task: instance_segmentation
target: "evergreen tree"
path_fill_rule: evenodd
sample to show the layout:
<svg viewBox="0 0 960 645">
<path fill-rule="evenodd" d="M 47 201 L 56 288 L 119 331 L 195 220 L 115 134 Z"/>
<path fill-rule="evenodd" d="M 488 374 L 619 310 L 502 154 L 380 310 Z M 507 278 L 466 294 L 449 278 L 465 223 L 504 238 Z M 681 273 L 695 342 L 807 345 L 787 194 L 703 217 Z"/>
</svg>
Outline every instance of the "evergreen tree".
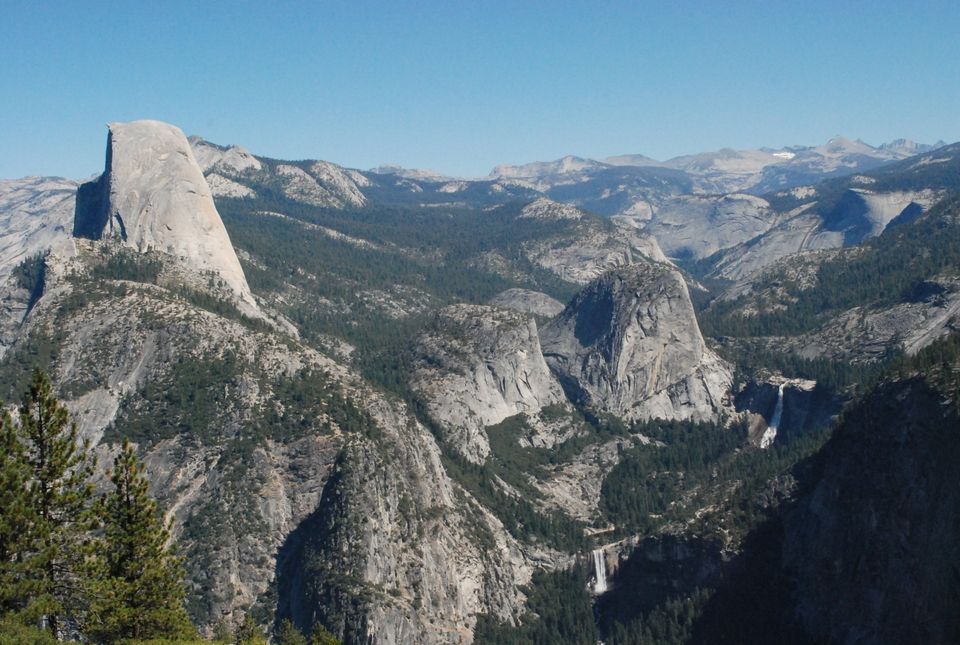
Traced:
<svg viewBox="0 0 960 645">
<path fill-rule="evenodd" d="M 41 370 L 36 370 L 20 410 L 19 433 L 24 445 L 24 459 L 30 473 L 30 482 L 26 493 L 33 520 L 25 536 L 27 543 L 18 568 L 18 588 L 27 594 L 32 609 L 47 616 L 49 630 L 55 635 L 60 635 L 63 615 L 76 616 L 81 609 L 83 599 L 78 567 L 84 560 L 91 521 L 90 503 L 93 497 L 93 489 L 90 482 L 95 464 L 87 441 L 79 442 L 76 424 L 70 422 L 66 408 L 54 396 L 49 378 Z"/>
<path fill-rule="evenodd" d="M 323 625 L 319 623 L 316 623 L 311 634 L 310 645 L 341 645 L 341 641 L 334 637 L 334 635 Z"/>
<path fill-rule="evenodd" d="M 40 629 L 34 625 L 27 625 L 22 622 L 22 617 L 14 614 L 8 614 L 0 617 L 0 645 L 59 645 L 60 641 L 54 638 L 49 631 Z"/>
<path fill-rule="evenodd" d="M 25 449 L 15 425 L 9 414 L 4 414 L 0 423 L 0 614 L 21 608 L 23 601 L 29 595 L 23 587 L 23 559 L 27 543 L 25 539 L 32 522 L 28 487 L 30 472 L 25 459 Z"/>
<path fill-rule="evenodd" d="M 290 619 L 284 619 L 282 622 L 278 631 L 276 641 L 277 645 L 307 645 L 307 639 L 294 625 Z"/>
<path fill-rule="evenodd" d="M 130 443 L 125 440 L 110 473 L 113 490 L 103 495 L 95 505 L 96 513 L 102 524 L 103 536 L 92 565 L 92 596 L 88 635 L 98 641 L 110 643 L 126 639 L 176 638 L 194 635 L 184 607 L 185 590 L 182 584 L 184 573 L 181 560 L 168 549 L 170 533 L 161 518 L 155 501 L 150 497 L 143 467 Z"/>
</svg>

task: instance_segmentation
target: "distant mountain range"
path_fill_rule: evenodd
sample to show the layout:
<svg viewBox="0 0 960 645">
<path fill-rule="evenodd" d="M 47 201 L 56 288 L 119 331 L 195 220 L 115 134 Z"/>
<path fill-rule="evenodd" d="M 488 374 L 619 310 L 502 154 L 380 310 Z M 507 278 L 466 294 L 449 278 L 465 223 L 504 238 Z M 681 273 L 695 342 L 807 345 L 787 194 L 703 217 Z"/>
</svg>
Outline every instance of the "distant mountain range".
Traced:
<svg viewBox="0 0 960 645">
<path fill-rule="evenodd" d="M 214 196 L 247 199 L 278 197 L 317 207 L 351 210 L 383 206 L 472 209 L 545 199 L 578 207 L 614 219 L 620 224 L 653 235 L 666 255 L 678 261 L 701 263 L 698 271 L 728 280 L 750 281 L 778 258 L 800 251 L 852 245 L 882 232 L 889 223 L 930 207 L 953 183 L 938 176 L 957 159 L 956 146 L 920 144 L 902 138 L 877 147 L 837 136 L 821 146 L 744 150 L 728 149 L 678 157 L 662 162 L 640 155 L 622 155 L 601 161 L 571 156 L 547 162 L 497 166 L 488 177 L 473 179 L 448 178 L 433 171 L 384 166 L 368 171 L 347 169 L 325 161 L 285 161 L 256 157 L 242 148 L 217 146 L 194 136 L 192 146 Z M 918 173 L 936 176 L 900 182 L 883 181 L 878 173 L 888 168 L 910 178 Z"/>
<path fill-rule="evenodd" d="M 932 144 L 921 144 L 905 139 L 899 139 L 874 147 L 859 140 L 855 142 L 838 135 L 821 146 L 811 147 L 798 146 L 776 149 L 766 148 L 742 150 L 727 149 L 675 157 L 662 162 L 640 154 L 619 155 L 600 160 L 569 156 L 550 162 L 535 162 L 519 165 L 499 165 L 490 172 L 490 178 L 524 180 L 540 185 L 582 180 L 588 176 L 616 167 L 650 168 L 654 167 L 680 170 L 696 179 L 699 188 L 707 192 L 735 192 L 742 191 L 760 194 L 771 190 L 787 188 L 831 176 L 838 176 L 876 167 L 885 163 L 930 151 L 946 144 L 942 141 Z"/>
<path fill-rule="evenodd" d="M 484 178 L 454 178 L 432 170 L 386 165 L 366 171 L 342 169 L 357 183 L 357 190 L 373 203 L 441 206 L 490 205 L 542 197 L 575 205 L 605 216 L 623 215 L 640 220 L 650 219 L 679 198 L 690 196 L 708 197 L 743 193 L 767 197 L 776 192 L 817 184 L 827 179 L 849 176 L 879 168 L 887 164 L 932 151 L 946 145 L 942 140 L 929 145 L 900 138 L 877 146 L 836 136 L 822 145 L 738 150 L 727 148 L 659 161 L 641 154 L 624 154 L 599 160 L 570 155 L 551 161 L 536 161 L 519 165 L 503 164 L 497 166 Z M 237 189 L 221 182 L 216 176 L 211 185 L 215 193 Z M 355 198 L 340 201 L 345 204 L 356 204 Z"/>
</svg>

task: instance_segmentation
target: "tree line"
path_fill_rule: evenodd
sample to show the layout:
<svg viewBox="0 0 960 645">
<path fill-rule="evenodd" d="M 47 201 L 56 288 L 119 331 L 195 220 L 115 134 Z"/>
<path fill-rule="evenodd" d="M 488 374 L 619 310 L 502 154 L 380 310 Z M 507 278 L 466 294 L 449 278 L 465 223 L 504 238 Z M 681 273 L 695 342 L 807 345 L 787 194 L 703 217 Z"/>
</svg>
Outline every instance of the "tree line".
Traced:
<svg viewBox="0 0 960 645">
<path fill-rule="evenodd" d="M 177 638 L 196 636 L 183 606 L 182 563 L 169 549 L 170 533 L 148 491 L 148 482 L 132 445 L 125 441 L 108 473 L 110 489 L 98 496 L 94 486 L 96 459 L 87 440 L 81 441 L 65 407 L 55 398 L 50 380 L 42 371 L 36 371 L 17 414 L 5 413 L 0 421 L 0 609 L 5 625 L 33 626 L 52 639 L 78 637 L 106 643 L 162 637 Z"/>
</svg>

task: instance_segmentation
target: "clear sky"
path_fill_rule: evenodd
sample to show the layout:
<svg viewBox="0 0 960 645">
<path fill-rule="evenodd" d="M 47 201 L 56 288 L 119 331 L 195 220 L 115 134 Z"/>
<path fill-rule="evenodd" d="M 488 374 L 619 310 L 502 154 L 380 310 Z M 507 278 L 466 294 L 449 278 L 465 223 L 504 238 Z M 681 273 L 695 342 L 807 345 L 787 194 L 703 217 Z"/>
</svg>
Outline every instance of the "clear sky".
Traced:
<svg viewBox="0 0 960 645">
<path fill-rule="evenodd" d="M 717 148 L 819 144 L 838 133 L 875 144 L 901 136 L 921 141 L 960 140 L 960 1 L 833 1 L 575 2 L 496 1 L 192 2 L 129 0 L 116 2 L 0 0 L 0 178 L 39 174 L 83 178 L 102 169 L 106 122 L 150 118 L 168 121 L 217 143 L 240 143 L 257 154 L 288 159 L 319 158 L 362 169 L 388 162 L 468 176 L 486 174 L 495 164 L 554 159 L 569 153 L 595 158 L 636 152 L 660 159 Z"/>
</svg>

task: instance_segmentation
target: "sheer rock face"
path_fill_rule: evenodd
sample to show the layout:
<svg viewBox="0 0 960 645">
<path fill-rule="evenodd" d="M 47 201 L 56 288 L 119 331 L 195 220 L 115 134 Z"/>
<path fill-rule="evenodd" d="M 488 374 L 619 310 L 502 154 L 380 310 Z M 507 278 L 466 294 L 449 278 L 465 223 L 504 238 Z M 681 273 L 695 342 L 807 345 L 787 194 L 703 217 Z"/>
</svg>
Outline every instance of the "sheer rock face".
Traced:
<svg viewBox="0 0 960 645">
<path fill-rule="evenodd" d="M 78 191 L 73 235 L 92 239 L 115 238 L 140 252 L 155 250 L 177 257 L 192 271 L 216 273 L 238 301 L 255 310 L 256 306 L 238 259 L 214 203 L 210 189 L 182 131 L 174 126 L 156 121 L 143 121 L 109 124 L 105 172 L 97 180 L 82 185 Z"/>
<path fill-rule="evenodd" d="M 665 265 L 642 263 L 608 272 L 581 291 L 559 316 L 542 330 L 541 340 L 546 361 L 559 377 L 570 395 L 598 411 L 607 412 L 630 419 L 652 418 L 704 420 L 714 418 L 728 406 L 727 398 L 732 379 L 730 367 L 706 347 L 700 332 L 686 286 L 679 272 Z"/>
<path fill-rule="evenodd" d="M 468 459 L 481 463 L 489 452 L 489 441 L 483 428 L 520 413 L 536 413 L 545 406 L 564 401 L 563 391 L 545 363 L 540 347 L 536 324 L 532 317 L 493 307 L 476 305 L 454 305 L 441 310 L 434 329 L 421 335 L 416 344 L 416 355 L 411 385 L 425 400 L 430 414 L 444 429 L 451 441 Z"/>
<path fill-rule="evenodd" d="M 351 441 L 342 452 L 323 491 L 318 509 L 291 538 L 293 553 L 279 574 L 279 617 L 289 617 L 305 631 L 319 620 L 349 643 L 411 644 L 470 643 L 477 613 L 488 613 L 499 620 L 514 621 L 522 611 L 524 598 L 517 588 L 529 581 L 532 570 L 518 544 L 495 519 L 449 479 L 442 465 L 440 452 L 430 432 L 403 411 L 393 409 L 382 401 L 374 400 L 367 406 L 381 431 L 376 443 L 363 438 Z M 484 544 L 480 537 L 487 534 L 492 542 Z"/>
</svg>

